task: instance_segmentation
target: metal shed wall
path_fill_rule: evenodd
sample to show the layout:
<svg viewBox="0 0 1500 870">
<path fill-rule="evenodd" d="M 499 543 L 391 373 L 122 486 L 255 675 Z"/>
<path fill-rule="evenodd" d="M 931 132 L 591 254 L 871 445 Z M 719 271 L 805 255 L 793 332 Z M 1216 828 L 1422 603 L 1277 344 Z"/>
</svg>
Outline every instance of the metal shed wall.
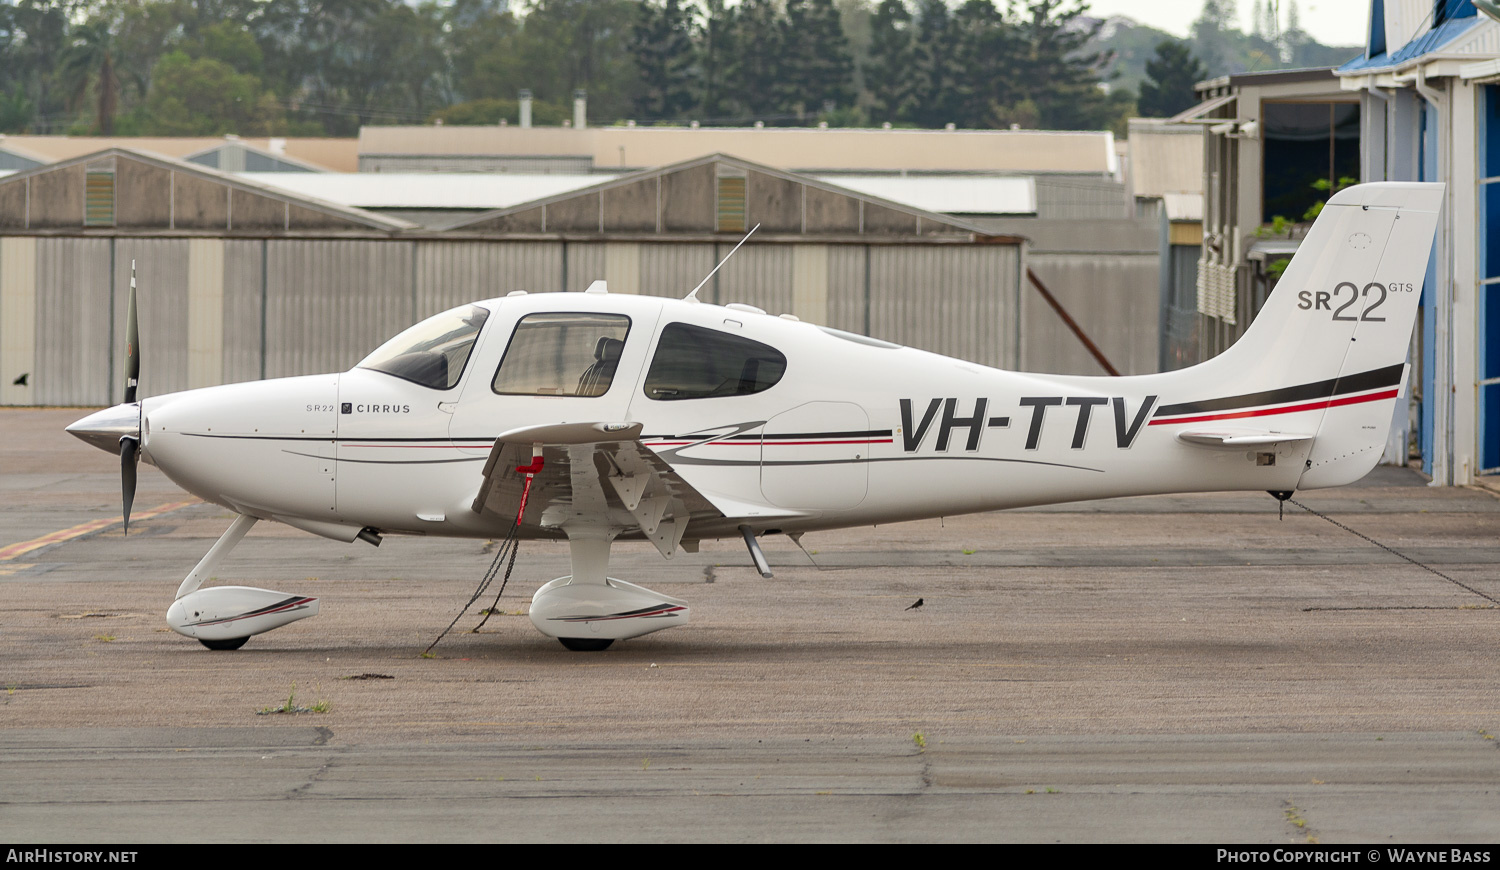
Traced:
<svg viewBox="0 0 1500 870">
<path fill-rule="evenodd" d="M 265 263 L 268 253 L 268 242 L 264 240 L 228 240 L 224 242 L 223 367 L 223 380 L 227 383 L 255 380 L 264 377 L 265 361 L 262 351 L 265 338 Z"/>
<path fill-rule="evenodd" d="M 111 361 L 123 355 L 111 346 L 109 265 L 112 243 L 107 239 L 44 239 L 37 239 L 35 281 L 36 337 L 34 367 L 30 377 L 33 405 L 69 405 L 98 403 L 106 394 L 106 386 L 111 372 Z"/>
<path fill-rule="evenodd" d="M 991 366 L 1012 367 L 1016 362 L 1020 252 L 1015 245 L 998 245 L 957 248 L 923 247 L 872 248 L 869 261 L 870 272 L 869 335 Z"/>
<path fill-rule="evenodd" d="M 141 353 L 148 354 L 152 365 L 142 367 L 139 391 L 142 396 L 157 395 L 188 389 L 189 280 L 187 239 L 113 239 L 113 283 L 106 282 L 105 292 L 111 300 L 110 314 L 113 322 L 114 376 L 110 385 L 112 392 L 123 396 L 124 384 L 123 366 L 128 308 L 128 294 L 132 259 L 136 262 L 139 297 L 149 299 L 150 307 L 141 309 L 139 318 Z"/>
<path fill-rule="evenodd" d="M 274 240 L 268 243 L 266 287 L 266 376 L 271 378 L 347 369 L 380 344 L 415 321 L 413 242 L 352 240 Z"/>
<path fill-rule="evenodd" d="M 714 294 L 704 299 L 721 304 L 736 302 L 757 306 L 772 314 L 797 313 L 793 297 L 793 245 L 767 245 L 742 248 L 715 276 L 717 283 Z M 724 246 L 722 252 L 712 251 L 713 246 L 707 246 L 705 251 L 693 259 L 718 259 L 727 254 L 732 246 Z M 678 295 L 683 295 L 700 281 L 706 270 L 690 280 Z M 822 323 L 824 319 L 819 312 L 807 311 L 807 319 Z M 675 295 L 668 291 L 662 295 Z"/>
<path fill-rule="evenodd" d="M 1134 202 L 1122 182 L 1109 178 L 1082 176 L 1038 175 L 1036 179 L 1037 219 L 1050 219 L 1126 218 L 1134 215 Z"/>
<path fill-rule="evenodd" d="M 35 320 L 32 388 L 7 391 L 8 404 L 101 405 L 120 400 L 130 260 L 136 259 L 140 290 L 144 395 L 158 395 L 203 384 L 343 370 L 405 327 L 440 310 L 513 291 L 581 290 L 601 277 L 628 293 L 632 276 L 639 292 L 681 298 L 732 246 L 722 242 L 591 242 L 413 239 L 257 239 L 56 236 L 7 238 L 0 251 L 36 246 L 35 270 L 20 262 L 5 274 L 7 299 L 34 297 Z M 1019 245 L 890 245 L 799 243 L 747 244 L 699 294 L 705 302 L 739 302 L 997 367 L 1020 364 L 1021 256 Z M 1027 343 L 1043 365 L 1071 336 Z M 0 323 L 0 345 L 19 327 Z M 6 311 L 28 310 L 12 301 Z"/>
<path fill-rule="evenodd" d="M 1158 372 L 1159 260 L 1155 252 L 1136 254 L 1033 254 L 1028 257 L 1028 265 L 1123 375 Z M 1029 286 L 1030 296 L 1025 304 L 1023 370 L 1064 374 L 1099 375 L 1102 369 L 1057 315 Z"/>
<path fill-rule="evenodd" d="M 567 246 L 564 272 L 566 278 L 561 289 L 567 291 L 583 291 L 595 280 L 607 280 L 611 277 L 608 273 L 610 263 L 608 253 L 609 243 L 569 243 Z M 611 282 L 611 292 L 635 292 L 632 285 L 627 285 L 625 281 Z"/>
</svg>

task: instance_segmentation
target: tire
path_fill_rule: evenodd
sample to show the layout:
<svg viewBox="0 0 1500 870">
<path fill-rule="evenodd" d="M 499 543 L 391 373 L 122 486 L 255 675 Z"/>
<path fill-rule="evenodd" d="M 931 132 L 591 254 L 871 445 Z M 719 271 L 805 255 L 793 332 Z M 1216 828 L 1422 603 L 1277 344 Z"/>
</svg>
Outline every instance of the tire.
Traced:
<svg viewBox="0 0 1500 870">
<path fill-rule="evenodd" d="M 236 650 L 244 646 L 249 639 L 249 636 L 245 637 L 222 640 L 215 640 L 199 639 L 201 644 L 208 649 L 218 651 L 229 651 Z"/>
<path fill-rule="evenodd" d="M 582 652 L 592 652 L 603 651 L 612 645 L 614 639 L 580 638 L 557 638 L 567 650 Z"/>
</svg>

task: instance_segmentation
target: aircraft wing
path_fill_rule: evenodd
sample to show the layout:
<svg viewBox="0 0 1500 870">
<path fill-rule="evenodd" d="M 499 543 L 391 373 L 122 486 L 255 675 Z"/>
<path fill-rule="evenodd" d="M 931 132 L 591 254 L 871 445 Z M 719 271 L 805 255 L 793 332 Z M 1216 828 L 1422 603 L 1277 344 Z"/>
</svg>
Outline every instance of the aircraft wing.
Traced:
<svg viewBox="0 0 1500 870">
<path fill-rule="evenodd" d="M 667 558 L 675 554 L 691 519 L 722 519 L 725 514 L 640 441 L 641 423 L 569 423 L 527 427 L 506 432 L 496 439 L 483 470 L 483 481 L 471 507 L 507 523 L 515 521 L 527 477 L 516 468 L 531 465 L 539 450 L 543 467 L 536 473 L 522 519 L 523 524 L 555 530 L 598 529 L 628 534 L 637 530 Z"/>
</svg>

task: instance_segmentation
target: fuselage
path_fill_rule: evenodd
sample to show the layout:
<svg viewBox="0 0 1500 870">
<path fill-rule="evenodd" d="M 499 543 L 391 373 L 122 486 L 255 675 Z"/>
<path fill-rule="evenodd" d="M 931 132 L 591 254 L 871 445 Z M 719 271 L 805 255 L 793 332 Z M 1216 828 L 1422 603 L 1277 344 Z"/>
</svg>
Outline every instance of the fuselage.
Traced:
<svg viewBox="0 0 1500 870">
<path fill-rule="evenodd" d="M 363 366 L 347 372 L 223 386 L 149 398 L 144 403 L 145 456 L 187 491 L 242 513 L 286 522 L 338 538 L 368 527 L 382 532 L 482 537 L 497 534 L 495 522 L 470 508 L 495 436 L 522 427 L 563 422 L 641 422 L 643 442 L 725 512 L 785 531 L 820 529 L 1114 496 L 1226 489 L 1294 490 L 1311 445 L 1304 439 L 1242 451 L 1208 450 L 1177 440 L 1175 420 L 1202 420 L 1172 407 L 1235 389 L 1233 383 L 1206 384 L 1196 370 L 1139 377 L 1099 378 L 1012 373 L 749 310 L 627 294 L 522 294 L 475 304 L 484 320 L 460 366 L 434 385 Z M 622 340 L 606 389 L 522 385 L 501 371 L 521 325 L 569 321 L 564 316 L 599 316 Z M 784 357 L 784 368 L 771 384 L 764 370 L 753 384 L 681 390 L 662 387 L 651 366 L 685 326 L 762 346 Z M 733 534 L 734 523 L 704 518 L 689 528 L 688 538 Z M 1316 431 L 1318 409 L 1280 418 L 1287 432 Z"/>
</svg>

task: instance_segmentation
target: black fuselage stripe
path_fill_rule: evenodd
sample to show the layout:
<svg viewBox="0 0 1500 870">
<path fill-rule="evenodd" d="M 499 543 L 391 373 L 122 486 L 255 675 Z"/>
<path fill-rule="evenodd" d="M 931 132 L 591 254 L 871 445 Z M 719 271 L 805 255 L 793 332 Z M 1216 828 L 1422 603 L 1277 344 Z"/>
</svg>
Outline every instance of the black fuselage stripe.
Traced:
<svg viewBox="0 0 1500 870">
<path fill-rule="evenodd" d="M 358 441 L 366 443 L 451 443 L 472 446 L 489 446 L 495 441 L 494 437 L 433 438 L 403 437 L 368 437 L 348 434 L 320 436 L 254 435 L 220 434 L 189 432 L 184 434 L 194 437 L 201 437 L 240 440 L 325 441 Z M 894 430 L 866 430 L 858 431 L 776 434 L 749 434 L 716 439 L 708 435 L 706 440 L 740 440 L 744 441 L 889 437 Z M 639 440 L 697 440 L 706 439 L 704 435 L 643 435 Z"/>
<path fill-rule="evenodd" d="M 774 434 L 743 434 L 726 437 L 699 434 L 683 435 L 642 435 L 639 440 L 646 441 L 677 440 L 736 441 L 788 440 L 833 439 L 888 437 L 893 436 L 893 430 L 866 430 L 856 431 Z"/>
<path fill-rule="evenodd" d="M 1231 410 L 1320 399 L 1398 385 L 1406 364 L 1400 363 L 1391 366 L 1347 376 L 1280 389 L 1215 399 L 1161 406 L 1153 416 L 1157 418 Z"/>
<path fill-rule="evenodd" d="M 191 432 L 181 433 L 191 437 L 200 437 L 233 440 L 263 440 L 317 442 L 350 441 L 389 443 L 451 443 L 469 446 L 489 446 L 495 441 L 495 437 L 481 438 L 446 438 L 438 437 L 416 438 L 367 437 L 350 435 L 299 436 L 283 435 L 235 435 Z"/>
</svg>

